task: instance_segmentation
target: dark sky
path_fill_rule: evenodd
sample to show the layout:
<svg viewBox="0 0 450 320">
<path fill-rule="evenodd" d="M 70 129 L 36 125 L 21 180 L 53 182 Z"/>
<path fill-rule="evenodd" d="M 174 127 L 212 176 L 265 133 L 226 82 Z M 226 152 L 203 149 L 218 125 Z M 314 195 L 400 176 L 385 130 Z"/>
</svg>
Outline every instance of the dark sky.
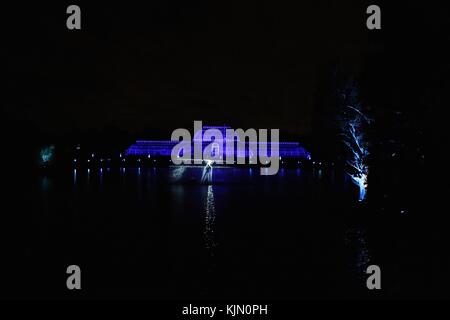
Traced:
<svg viewBox="0 0 450 320">
<path fill-rule="evenodd" d="M 329 66 L 338 63 L 356 75 L 364 70 L 366 57 L 383 51 L 382 40 L 370 41 L 372 36 L 365 26 L 367 1 L 302 1 L 294 5 L 281 5 L 278 1 L 260 2 L 244 5 L 239 2 L 193 1 L 162 1 L 151 5 L 128 2 L 117 4 L 79 4 L 82 10 L 82 31 L 70 31 L 66 29 L 66 3 L 17 7 L 8 11 L 11 21 L 7 39 L 7 67 L 10 72 L 7 90 L 10 96 L 5 106 L 6 112 L 11 119 L 32 123 L 40 130 L 59 132 L 73 129 L 102 128 L 111 124 L 129 130 L 150 128 L 171 130 L 179 126 L 191 126 L 193 120 L 201 120 L 209 124 L 229 124 L 235 127 L 249 127 L 280 128 L 301 134 L 310 132 L 312 111 L 318 82 Z"/>
</svg>

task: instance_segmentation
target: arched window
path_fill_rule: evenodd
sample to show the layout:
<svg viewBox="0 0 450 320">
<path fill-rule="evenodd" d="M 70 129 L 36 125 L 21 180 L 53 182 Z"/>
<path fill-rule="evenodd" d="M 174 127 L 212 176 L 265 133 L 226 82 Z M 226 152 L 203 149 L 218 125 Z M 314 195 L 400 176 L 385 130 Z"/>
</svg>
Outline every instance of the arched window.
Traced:
<svg viewBox="0 0 450 320">
<path fill-rule="evenodd" d="M 220 150 L 218 143 L 214 143 L 212 144 L 211 155 L 212 157 L 216 157 L 219 156 Z"/>
</svg>

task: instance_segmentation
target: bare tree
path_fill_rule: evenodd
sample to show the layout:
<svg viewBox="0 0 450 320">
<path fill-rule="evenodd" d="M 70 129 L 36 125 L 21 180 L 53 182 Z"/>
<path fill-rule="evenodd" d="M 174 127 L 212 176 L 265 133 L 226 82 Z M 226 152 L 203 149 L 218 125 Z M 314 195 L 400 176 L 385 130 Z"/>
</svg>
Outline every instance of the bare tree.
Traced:
<svg viewBox="0 0 450 320">
<path fill-rule="evenodd" d="M 348 83 L 345 89 L 340 92 L 341 112 L 338 118 L 340 133 L 342 140 L 346 147 L 348 156 L 346 161 L 347 167 L 347 173 L 351 178 L 353 182 L 359 189 L 359 201 L 365 201 L 367 192 L 369 168 L 368 164 L 369 150 L 369 144 L 366 133 L 367 125 L 371 124 L 371 120 L 364 112 L 363 107 L 358 98 L 358 88 L 353 81 Z"/>
</svg>

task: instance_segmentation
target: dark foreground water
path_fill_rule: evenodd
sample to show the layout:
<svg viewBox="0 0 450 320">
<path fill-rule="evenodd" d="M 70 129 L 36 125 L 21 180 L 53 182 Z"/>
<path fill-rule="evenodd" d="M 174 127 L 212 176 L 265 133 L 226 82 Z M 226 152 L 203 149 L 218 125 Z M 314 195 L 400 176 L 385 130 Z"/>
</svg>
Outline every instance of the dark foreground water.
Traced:
<svg viewBox="0 0 450 320">
<path fill-rule="evenodd" d="M 2 288 L 2 297 L 37 298 L 132 298 L 167 299 L 251 298 L 292 299 L 365 297 L 424 297 L 440 295 L 436 288 L 443 273 L 443 264 L 437 254 L 416 232 L 429 233 L 412 218 L 413 208 L 390 207 L 366 208 L 355 203 L 356 191 L 343 175 L 330 170 L 282 169 L 276 177 L 261 176 L 258 169 L 238 168 L 216 168 L 205 174 L 202 168 L 173 168 L 113 169 L 81 169 L 36 177 L 27 189 L 20 190 L 8 199 L 12 219 L 2 226 L 8 236 L 3 267 L 7 278 Z M 369 264 L 379 264 L 382 270 L 382 291 L 376 293 L 367 291 L 365 270 Z M 79 293 L 66 290 L 66 267 L 72 264 L 80 265 L 82 272 L 82 289 Z"/>
</svg>

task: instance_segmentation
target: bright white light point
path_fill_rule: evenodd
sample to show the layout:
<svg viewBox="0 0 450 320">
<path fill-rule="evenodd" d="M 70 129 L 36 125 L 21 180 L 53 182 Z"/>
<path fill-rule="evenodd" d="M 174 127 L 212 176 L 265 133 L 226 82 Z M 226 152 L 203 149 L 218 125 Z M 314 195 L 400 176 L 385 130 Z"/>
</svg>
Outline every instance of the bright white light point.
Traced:
<svg viewBox="0 0 450 320">
<path fill-rule="evenodd" d="M 212 167 L 212 164 L 215 162 L 212 160 L 206 160 L 206 166 Z"/>
</svg>

